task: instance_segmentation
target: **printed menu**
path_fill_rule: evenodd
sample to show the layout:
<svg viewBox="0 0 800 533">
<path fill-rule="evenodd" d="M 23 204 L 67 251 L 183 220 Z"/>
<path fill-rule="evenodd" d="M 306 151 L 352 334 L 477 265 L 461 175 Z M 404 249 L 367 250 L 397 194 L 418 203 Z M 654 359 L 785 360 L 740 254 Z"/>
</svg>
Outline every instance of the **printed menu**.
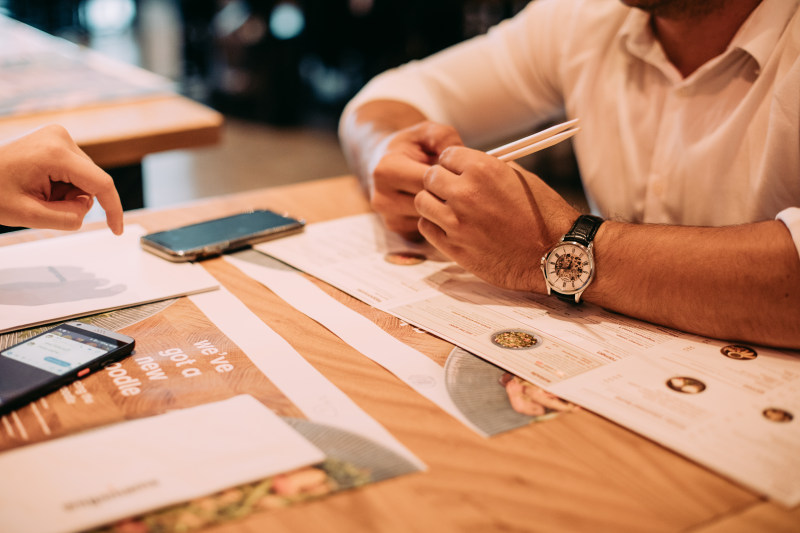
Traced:
<svg viewBox="0 0 800 533">
<path fill-rule="evenodd" d="M 489 285 L 447 260 L 425 243 L 410 243 L 384 229 L 376 215 L 366 214 L 307 226 L 303 234 L 257 245 L 256 249 L 330 284 L 375 307 L 434 334 L 548 392 L 607 417 L 789 507 L 800 503 L 800 453 L 800 353 L 701 337 L 624 317 L 592 305 L 574 306 L 543 295 L 499 289 Z"/>
<path fill-rule="evenodd" d="M 0 419 L 0 464 L 5 472 L 0 483 L 0 495 L 29 494 L 37 501 L 37 531 L 67 531 L 99 526 L 112 531 L 156 531 L 199 527 L 282 506 L 423 469 L 424 465 L 375 421 L 318 372 L 286 342 L 224 289 L 86 317 L 85 321 L 132 336 L 138 341 L 133 354 Z M 39 470 L 61 450 L 78 450 L 95 443 L 110 441 L 129 446 L 136 452 L 126 468 L 85 468 L 76 479 L 57 475 L 62 469 Z M 199 448 L 185 453 L 208 457 L 197 465 L 205 490 L 198 495 L 196 484 L 176 482 L 187 470 L 176 470 L 175 449 L 162 449 L 190 444 Z M 263 429 L 254 428 L 246 446 L 237 438 L 229 457 L 216 439 L 224 440 L 225 428 L 239 418 L 241 423 L 231 429 L 241 434 L 255 420 Z M 0 497 L 0 523 L 30 522 L 11 498 Z M 232 487 L 231 468 L 238 472 L 255 463 L 251 476 L 259 472 L 275 473 Z M 0 349 L 36 333 L 39 328 L 0 336 Z M 171 436 L 162 427 L 180 423 L 188 434 L 207 438 L 179 440 L 181 433 Z M 300 455 L 290 453 L 280 444 L 299 440 L 309 444 L 295 447 Z M 160 417 L 175 416 L 189 409 L 201 409 L 197 415 L 158 421 Z M 94 457 L 100 465 L 104 459 L 126 457 L 112 450 Z M 284 462 L 263 462 L 277 450 L 283 450 Z M 147 478 L 130 477 L 130 470 L 150 472 Z M 152 499 L 160 489 L 171 498 Z M 80 457 L 67 452 L 60 456 L 76 460 Z M 253 401 L 226 402 L 243 396 Z M 34 497 L 40 493 L 49 495 L 45 501 Z M 99 485 L 109 488 L 98 493 Z"/>
</svg>

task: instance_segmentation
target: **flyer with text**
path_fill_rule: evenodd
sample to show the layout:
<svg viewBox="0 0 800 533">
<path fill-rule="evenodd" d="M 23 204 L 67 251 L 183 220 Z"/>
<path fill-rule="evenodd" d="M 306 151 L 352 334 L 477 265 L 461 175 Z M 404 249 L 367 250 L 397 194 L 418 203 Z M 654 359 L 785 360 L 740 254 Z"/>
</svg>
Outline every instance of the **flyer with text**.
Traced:
<svg viewBox="0 0 800 533">
<path fill-rule="evenodd" d="M 81 476 L 60 487 L 62 500 L 52 497 L 52 515 L 61 519 L 53 531 L 66 531 L 106 525 L 110 507 L 116 514 L 108 530 L 125 529 L 136 523 L 137 531 L 160 531 L 202 526 L 346 489 L 423 469 L 424 465 L 377 423 L 305 361 L 295 350 L 227 291 L 219 290 L 91 316 L 83 320 L 132 336 L 138 341 L 133 354 L 22 408 L 0 418 L 0 463 L 4 468 L 0 494 L 27 492 L 35 496 L 50 479 L 40 470 L 25 471 L 25 465 L 36 465 L 54 454 L 47 446 L 64 446 L 64 450 L 81 448 L 69 439 L 80 438 L 89 443 L 108 438 L 122 444 L 131 439 L 136 449 L 144 447 L 151 453 L 136 455 L 128 469 L 151 469 L 154 477 L 128 493 L 119 488 L 109 498 L 90 494 L 80 499 Z M 169 493 L 174 501 L 161 500 L 160 510 L 148 513 L 154 507 L 147 494 L 175 482 L 169 475 L 174 453 L 157 419 L 198 408 L 209 428 L 198 422 L 185 435 L 209 433 L 207 439 L 186 439 L 201 448 L 194 452 L 210 459 L 196 464 L 207 480 L 220 479 L 213 491 L 198 495 L 187 485 L 188 504 L 177 488 Z M 245 416 L 245 421 L 263 420 L 273 437 L 253 444 L 253 451 L 217 460 L 223 452 L 215 441 L 214 423 Z M 308 453 L 288 459 L 280 474 L 231 488 L 229 470 L 241 462 L 260 461 L 293 438 L 309 442 Z M 235 409 L 224 402 L 245 396 L 268 408 L 276 422 L 248 403 Z M 5 347 L 37 333 L 37 329 L 0 336 L 0 346 Z M 19 514 L 19 510 L 0 504 L 0 524 Z M 78 505 L 65 514 L 63 501 L 92 501 L 92 506 Z M 104 468 L 84 470 L 84 477 L 109 476 Z M 289 430 L 279 443 L 275 427 L 288 426 Z M 325 459 L 304 465 L 315 454 L 317 449 Z M 43 517 L 49 509 L 34 498 Z M 145 424 L 136 430 L 126 428 L 127 423 Z M 100 452 L 95 459 L 101 462 L 111 456 Z M 275 464 L 259 466 L 275 471 Z M 114 478 L 104 480 L 113 487 Z"/>
</svg>

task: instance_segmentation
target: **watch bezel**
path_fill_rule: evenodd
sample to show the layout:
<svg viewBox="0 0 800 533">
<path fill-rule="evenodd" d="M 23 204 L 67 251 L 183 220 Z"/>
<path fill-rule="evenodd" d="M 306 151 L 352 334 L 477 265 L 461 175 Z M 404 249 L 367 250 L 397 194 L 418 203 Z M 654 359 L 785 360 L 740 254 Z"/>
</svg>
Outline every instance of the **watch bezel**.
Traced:
<svg viewBox="0 0 800 533">
<path fill-rule="evenodd" d="M 593 242 L 587 246 L 577 241 L 569 240 L 557 242 L 541 259 L 540 266 L 546 284 L 548 296 L 553 292 L 559 294 L 569 296 L 574 296 L 577 304 L 580 300 L 580 296 L 588 287 L 594 278 L 595 270 L 595 263 L 593 253 Z M 547 273 L 547 265 L 549 257 L 560 248 L 569 246 L 575 247 L 583 251 L 588 258 L 588 262 L 590 270 L 589 275 L 585 282 L 580 287 L 573 289 L 563 289 L 556 286 L 550 279 Z"/>
</svg>

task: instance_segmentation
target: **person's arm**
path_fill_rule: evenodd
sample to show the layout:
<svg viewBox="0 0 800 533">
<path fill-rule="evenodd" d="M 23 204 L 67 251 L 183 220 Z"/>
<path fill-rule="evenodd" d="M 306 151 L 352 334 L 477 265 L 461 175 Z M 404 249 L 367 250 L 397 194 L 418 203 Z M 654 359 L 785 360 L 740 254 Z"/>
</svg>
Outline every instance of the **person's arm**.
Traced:
<svg viewBox="0 0 800 533">
<path fill-rule="evenodd" d="M 584 294 L 587 299 L 614 311 L 678 329 L 716 338 L 744 341 L 781 347 L 800 348 L 800 258 L 787 228 L 781 221 L 772 221 L 721 227 L 700 227 L 627 224 L 609 221 L 602 225 L 595 239 L 596 279 Z"/>
<path fill-rule="evenodd" d="M 800 259 L 789 232 L 780 220 L 716 228 L 629 224 L 607 220 L 594 238 L 595 278 L 582 298 L 625 315 L 705 336 L 800 349 Z M 416 196 L 415 205 L 421 216 L 419 230 L 429 242 L 471 272 L 496 286 L 542 293 L 546 290 L 539 259 L 567 232 L 579 213 L 535 175 L 475 150 L 451 147 L 440 156 L 440 165 L 431 167 L 423 179 L 425 189 Z"/>
<path fill-rule="evenodd" d="M 390 229 L 407 237 L 418 237 L 416 223 L 418 216 L 413 207 L 413 197 L 421 188 L 422 175 L 436 158 L 443 147 L 464 142 L 479 145 L 502 141 L 510 136 L 528 133 L 539 123 L 562 111 L 563 102 L 556 88 L 561 34 L 552 22 L 571 18 L 571 7 L 560 2 L 532 2 L 523 12 L 481 35 L 426 58 L 385 72 L 370 81 L 345 108 L 339 126 L 340 141 L 351 168 L 359 175 L 370 197 L 373 207 Z M 535 72 L 531 72 L 530 50 L 538 50 Z"/>
<path fill-rule="evenodd" d="M 123 232 L 123 213 L 120 200 L 112 178 L 95 164 L 75 143 L 63 126 L 50 125 L 8 143 L 0 145 L 0 225 L 69 230 L 79 229 L 96 196 L 105 211 L 108 226 L 116 235 Z"/>
</svg>

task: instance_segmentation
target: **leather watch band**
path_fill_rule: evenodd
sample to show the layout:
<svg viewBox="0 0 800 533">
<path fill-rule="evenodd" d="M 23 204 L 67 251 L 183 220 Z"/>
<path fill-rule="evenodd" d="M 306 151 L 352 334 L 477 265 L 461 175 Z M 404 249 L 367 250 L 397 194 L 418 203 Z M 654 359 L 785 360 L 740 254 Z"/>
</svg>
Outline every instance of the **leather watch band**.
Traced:
<svg viewBox="0 0 800 533">
<path fill-rule="evenodd" d="M 590 215 L 581 215 L 576 220 L 572 227 L 563 237 L 561 241 L 573 241 L 588 246 L 592 241 L 600 226 L 605 221 L 601 217 Z"/>
</svg>

